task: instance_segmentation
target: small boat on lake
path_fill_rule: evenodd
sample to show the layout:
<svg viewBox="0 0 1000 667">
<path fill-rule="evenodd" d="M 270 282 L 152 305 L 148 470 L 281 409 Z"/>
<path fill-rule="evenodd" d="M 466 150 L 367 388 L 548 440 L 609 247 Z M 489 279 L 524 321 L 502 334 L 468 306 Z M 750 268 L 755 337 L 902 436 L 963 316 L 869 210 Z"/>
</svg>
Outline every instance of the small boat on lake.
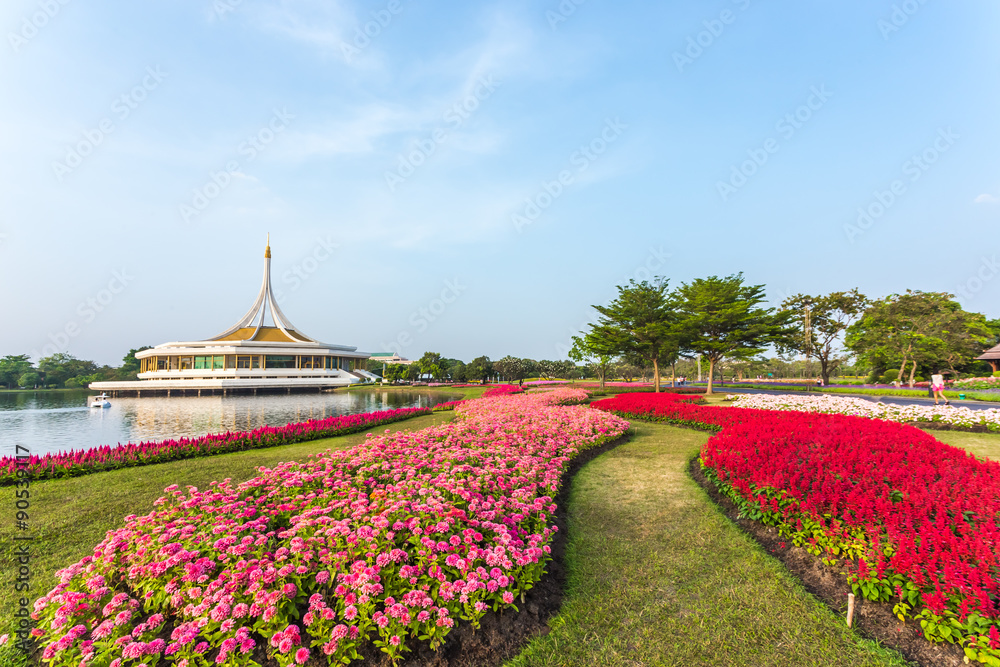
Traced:
<svg viewBox="0 0 1000 667">
<path fill-rule="evenodd" d="M 104 393 L 97 395 L 88 397 L 88 407 L 93 408 L 107 408 L 111 407 L 111 403 L 108 400 L 108 395 Z"/>
</svg>

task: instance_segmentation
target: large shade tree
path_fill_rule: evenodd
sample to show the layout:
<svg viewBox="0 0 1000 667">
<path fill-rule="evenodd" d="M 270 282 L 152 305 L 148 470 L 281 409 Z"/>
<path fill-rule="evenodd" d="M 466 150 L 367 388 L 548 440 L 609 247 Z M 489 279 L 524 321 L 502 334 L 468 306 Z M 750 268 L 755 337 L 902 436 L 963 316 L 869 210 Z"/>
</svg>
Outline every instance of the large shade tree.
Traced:
<svg viewBox="0 0 1000 667">
<path fill-rule="evenodd" d="M 872 303 L 858 322 L 852 325 L 847 332 L 846 343 L 859 359 L 872 365 L 898 364 L 899 370 L 897 376 L 900 382 L 908 376 L 909 387 L 914 385 L 917 368 L 922 365 L 933 371 L 948 369 L 955 373 L 958 367 L 969 363 L 990 339 L 991 331 L 983 314 L 965 312 L 951 294 L 909 290 L 904 294 L 893 294 Z"/>
<path fill-rule="evenodd" d="M 20 381 L 21 377 L 34 370 L 28 354 L 20 355 L 8 355 L 0 359 L 0 383 L 10 389 L 20 386 L 24 386 Z"/>
<path fill-rule="evenodd" d="M 590 350 L 601 356 L 638 358 L 653 366 L 654 391 L 660 392 L 660 365 L 673 363 L 679 355 L 680 341 L 675 326 L 677 318 L 674 312 L 674 305 L 665 279 L 657 278 L 652 282 L 631 280 L 627 286 L 617 286 L 619 296 L 606 306 L 592 306 L 600 315 L 596 324 L 590 324 L 591 329 L 583 338 Z"/>
<path fill-rule="evenodd" d="M 808 357 L 815 357 L 820 365 L 820 372 L 824 385 L 829 385 L 831 376 L 849 357 L 843 354 L 840 343 L 845 332 L 863 313 L 868 303 L 866 297 L 854 289 L 847 292 L 837 292 L 816 296 L 797 294 L 784 300 L 780 307 L 784 311 L 789 312 L 797 330 L 778 347 L 781 352 L 799 352 Z"/>
<path fill-rule="evenodd" d="M 534 366 L 534 362 L 529 359 L 522 359 L 508 355 L 493 363 L 494 369 L 504 380 L 522 382 Z"/>
<path fill-rule="evenodd" d="M 709 364 L 707 394 L 713 393 L 714 370 L 723 359 L 746 360 L 756 356 L 769 346 L 785 343 L 793 333 L 790 313 L 760 306 L 765 300 L 764 285 L 745 285 L 742 272 L 725 278 L 714 276 L 682 284 L 676 291 L 677 306 L 680 319 L 677 326 L 682 335 L 683 347 L 692 354 L 700 354 Z"/>
<path fill-rule="evenodd" d="M 472 360 L 466 365 L 465 370 L 467 377 L 471 380 L 475 379 L 485 384 L 494 372 L 493 363 L 488 356 L 481 356 Z"/>
</svg>

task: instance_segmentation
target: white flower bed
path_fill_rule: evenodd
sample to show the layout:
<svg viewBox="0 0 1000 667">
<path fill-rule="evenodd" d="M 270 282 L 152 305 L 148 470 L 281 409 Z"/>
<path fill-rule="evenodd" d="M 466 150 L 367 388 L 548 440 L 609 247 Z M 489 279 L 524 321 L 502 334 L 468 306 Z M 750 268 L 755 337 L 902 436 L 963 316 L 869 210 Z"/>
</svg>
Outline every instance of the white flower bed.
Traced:
<svg viewBox="0 0 1000 667">
<path fill-rule="evenodd" d="M 806 396 L 754 394 L 727 395 L 734 407 L 754 409 L 794 411 L 853 415 L 896 422 L 939 422 L 962 427 L 983 426 L 992 431 L 1000 431 L 1000 409 L 973 410 L 968 408 L 942 405 L 910 406 L 875 402 L 858 398 L 828 395 Z"/>
</svg>

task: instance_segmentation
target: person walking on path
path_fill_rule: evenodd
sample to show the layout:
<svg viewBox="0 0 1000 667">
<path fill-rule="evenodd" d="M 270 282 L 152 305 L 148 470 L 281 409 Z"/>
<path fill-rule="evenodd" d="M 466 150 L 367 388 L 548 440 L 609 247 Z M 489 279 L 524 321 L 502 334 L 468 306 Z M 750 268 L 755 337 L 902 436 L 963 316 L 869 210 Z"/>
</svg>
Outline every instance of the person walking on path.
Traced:
<svg viewBox="0 0 1000 667">
<path fill-rule="evenodd" d="M 943 393 L 945 386 L 943 375 L 939 373 L 932 375 L 931 381 L 931 387 L 933 394 L 935 405 L 939 405 L 939 397 L 944 400 L 945 406 L 950 405 L 950 403 Z"/>
</svg>

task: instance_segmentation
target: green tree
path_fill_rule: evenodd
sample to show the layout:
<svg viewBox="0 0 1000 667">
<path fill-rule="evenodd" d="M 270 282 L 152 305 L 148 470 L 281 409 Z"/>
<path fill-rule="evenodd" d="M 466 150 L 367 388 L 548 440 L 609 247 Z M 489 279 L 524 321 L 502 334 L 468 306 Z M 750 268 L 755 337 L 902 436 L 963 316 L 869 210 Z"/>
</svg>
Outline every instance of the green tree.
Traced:
<svg viewBox="0 0 1000 667">
<path fill-rule="evenodd" d="M 422 375 L 429 375 L 431 380 L 442 378 L 444 372 L 442 366 L 442 354 L 433 352 L 425 352 L 421 358 L 416 363 Z"/>
<path fill-rule="evenodd" d="M 820 372 L 824 385 L 828 385 L 833 372 L 849 358 L 840 354 L 841 350 L 838 344 L 845 331 L 860 317 L 868 304 L 868 299 L 855 288 L 848 292 L 834 292 L 827 295 L 815 296 L 797 294 L 784 300 L 781 305 L 781 309 L 788 312 L 796 327 L 796 332 L 779 346 L 779 351 L 783 353 L 791 351 L 802 353 L 807 357 L 815 357 L 820 364 Z"/>
<path fill-rule="evenodd" d="M 671 364 L 679 357 L 681 339 L 675 326 L 677 320 L 672 299 L 667 290 L 667 280 L 657 278 L 654 282 L 629 280 L 629 286 L 618 286 L 618 297 L 606 306 L 592 306 L 600 315 L 597 324 L 590 324 L 591 329 L 583 339 L 592 356 L 626 356 L 637 357 L 653 365 L 654 391 L 660 392 L 660 363 Z"/>
<path fill-rule="evenodd" d="M 572 339 L 573 345 L 567 355 L 574 361 L 587 364 L 591 373 L 598 378 L 602 390 L 605 386 L 607 375 L 616 357 L 610 354 L 602 354 L 599 348 L 600 342 L 592 338 L 592 334 L 588 334 L 581 337 L 576 335 Z"/>
<path fill-rule="evenodd" d="M 725 358 L 733 361 L 749 359 L 758 355 L 769 345 L 784 343 L 793 332 L 790 326 L 790 314 L 759 306 L 765 299 L 763 285 L 745 285 L 742 272 L 725 278 L 714 276 L 682 284 L 676 293 L 681 321 L 677 326 L 683 333 L 684 348 L 694 354 L 700 354 L 709 364 L 707 394 L 712 394 L 715 367 Z"/>
<path fill-rule="evenodd" d="M 846 343 L 859 359 L 872 366 L 898 364 L 897 377 L 901 383 L 906 377 L 910 388 L 914 385 L 917 368 L 922 365 L 933 371 L 948 368 L 956 373 L 957 367 L 970 363 L 990 339 L 991 331 L 983 314 L 965 312 L 951 294 L 909 290 L 904 294 L 894 294 L 872 303 L 866 310 L 862 318 L 848 329 Z"/>
<path fill-rule="evenodd" d="M 460 360 L 451 360 L 447 371 L 452 381 L 456 383 L 464 383 L 468 381 L 467 368 L 465 363 Z"/>
<path fill-rule="evenodd" d="M 533 363 L 531 360 L 523 359 L 508 355 L 493 363 L 494 369 L 504 379 L 508 381 L 518 381 L 520 384 L 528 374 Z"/>
<path fill-rule="evenodd" d="M 92 361 L 78 359 L 67 353 L 57 353 L 39 360 L 38 369 L 43 375 L 45 384 L 63 386 L 68 379 L 86 375 L 91 375 L 99 370 L 97 364 Z"/>
<path fill-rule="evenodd" d="M 466 373 L 469 380 L 478 380 L 484 384 L 489 381 L 489 377 L 494 373 L 493 363 L 488 356 L 480 356 L 469 362 L 466 366 Z"/>
<path fill-rule="evenodd" d="M 140 363 L 135 354 L 148 349 L 152 349 L 151 346 L 143 346 L 139 348 L 131 349 L 123 358 L 123 363 L 116 374 L 118 379 L 125 380 L 136 380 L 140 369 Z"/>
<path fill-rule="evenodd" d="M 41 379 L 39 374 L 33 371 L 29 371 L 21 375 L 17 382 L 18 386 L 26 388 L 33 388 L 37 387 Z"/>
<path fill-rule="evenodd" d="M 0 359 L 0 383 L 10 389 L 21 386 L 19 380 L 23 374 L 33 371 L 33 366 L 28 355 L 24 354 L 22 355 L 8 355 Z"/>
</svg>

